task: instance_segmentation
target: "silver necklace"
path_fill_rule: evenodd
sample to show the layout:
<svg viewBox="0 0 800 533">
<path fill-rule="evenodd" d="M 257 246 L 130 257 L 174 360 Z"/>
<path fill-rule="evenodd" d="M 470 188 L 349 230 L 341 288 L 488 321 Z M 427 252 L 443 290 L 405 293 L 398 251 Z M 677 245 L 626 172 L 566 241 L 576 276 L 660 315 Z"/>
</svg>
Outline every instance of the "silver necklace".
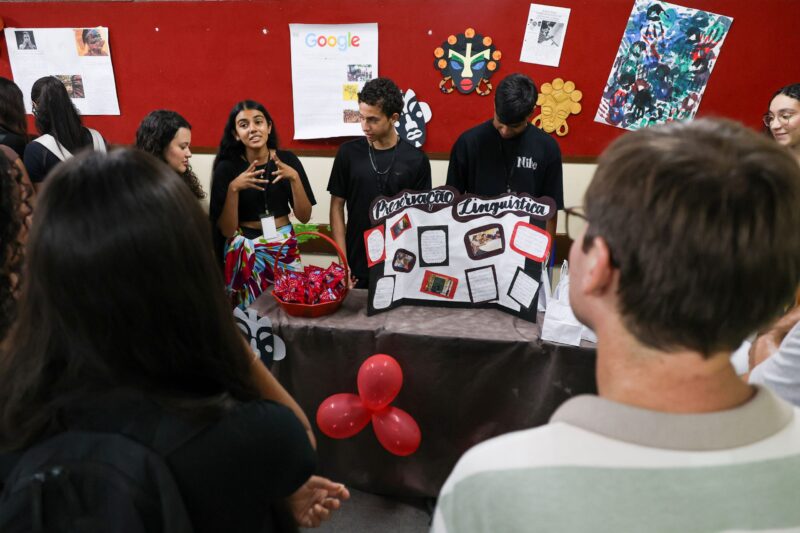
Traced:
<svg viewBox="0 0 800 533">
<path fill-rule="evenodd" d="M 397 141 L 392 150 L 392 158 L 389 165 L 385 171 L 379 171 L 376 164 L 375 158 L 373 154 L 373 150 L 372 143 L 368 143 L 368 149 L 370 162 L 373 169 L 379 176 L 383 176 L 389 173 L 395 161 L 396 153 L 400 138 L 398 135 Z"/>
</svg>

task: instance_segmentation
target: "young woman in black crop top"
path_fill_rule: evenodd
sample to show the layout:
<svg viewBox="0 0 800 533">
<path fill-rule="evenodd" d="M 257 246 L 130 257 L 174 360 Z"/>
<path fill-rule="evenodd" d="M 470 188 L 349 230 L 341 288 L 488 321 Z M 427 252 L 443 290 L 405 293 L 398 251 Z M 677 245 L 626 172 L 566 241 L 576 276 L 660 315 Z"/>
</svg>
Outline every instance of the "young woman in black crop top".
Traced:
<svg viewBox="0 0 800 533">
<path fill-rule="evenodd" d="M 293 153 L 277 149 L 277 134 L 271 117 L 263 105 L 246 99 L 235 105 L 228 118 L 213 167 L 210 204 L 210 217 L 217 234 L 216 248 L 223 253 L 226 289 L 233 304 L 246 309 L 274 280 L 274 266 L 276 261 L 281 261 L 281 268 L 295 271 L 302 268 L 297 250 L 297 242 L 288 216 L 291 211 L 300 222 L 308 222 L 315 201 L 307 176 L 298 158 Z M 275 230 L 271 231 L 270 218 L 274 223 Z M 264 235 L 264 227 L 272 234 Z"/>
</svg>

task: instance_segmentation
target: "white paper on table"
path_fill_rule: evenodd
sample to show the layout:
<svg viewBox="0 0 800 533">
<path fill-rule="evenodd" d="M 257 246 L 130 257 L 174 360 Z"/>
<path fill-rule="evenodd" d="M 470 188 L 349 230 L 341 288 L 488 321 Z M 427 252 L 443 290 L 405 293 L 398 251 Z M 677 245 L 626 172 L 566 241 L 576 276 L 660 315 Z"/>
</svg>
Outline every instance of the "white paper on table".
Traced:
<svg viewBox="0 0 800 533">
<path fill-rule="evenodd" d="M 475 303 L 492 301 L 498 298 L 496 278 L 493 265 L 477 269 L 466 272 L 471 300 Z"/>
<path fill-rule="evenodd" d="M 373 299 L 373 307 L 376 309 L 383 309 L 387 308 L 392 304 L 393 298 L 395 279 L 393 276 L 388 276 L 379 279 L 376 283 Z"/>
<path fill-rule="evenodd" d="M 357 94 L 368 80 L 378 77 L 378 23 L 360 24 L 289 24 L 290 38 L 295 139 L 307 139 L 362 135 L 358 114 Z"/>
<path fill-rule="evenodd" d="M 106 43 L 103 48 L 104 55 L 97 56 L 79 55 L 86 52 L 81 37 L 83 28 L 5 28 L 4 32 L 12 74 L 15 82 L 22 90 L 26 113 L 32 113 L 30 97 L 31 87 L 37 79 L 47 76 L 56 76 L 64 82 L 73 103 L 82 115 L 120 115 L 108 38 L 108 27 L 93 28 L 103 36 Z M 29 33 L 28 42 L 35 43 L 35 50 L 19 42 L 18 37 Z"/>
<path fill-rule="evenodd" d="M 367 237 L 367 251 L 370 263 L 374 263 L 380 260 L 384 253 L 384 236 L 382 232 L 378 230 L 372 230 Z"/>
<path fill-rule="evenodd" d="M 569 8 L 531 4 L 526 25 L 526 29 L 519 61 L 557 67 L 559 65 L 570 14 Z"/>
<path fill-rule="evenodd" d="M 447 261 L 447 233 L 443 230 L 426 230 L 421 232 L 420 241 L 420 251 L 422 259 L 426 264 L 433 265 L 440 264 Z"/>
<path fill-rule="evenodd" d="M 509 296 L 526 309 L 530 308 L 534 297 L 538 289 L 539 282 L 529 275 L 519 267 L 509 290 Z"/>
</svg>

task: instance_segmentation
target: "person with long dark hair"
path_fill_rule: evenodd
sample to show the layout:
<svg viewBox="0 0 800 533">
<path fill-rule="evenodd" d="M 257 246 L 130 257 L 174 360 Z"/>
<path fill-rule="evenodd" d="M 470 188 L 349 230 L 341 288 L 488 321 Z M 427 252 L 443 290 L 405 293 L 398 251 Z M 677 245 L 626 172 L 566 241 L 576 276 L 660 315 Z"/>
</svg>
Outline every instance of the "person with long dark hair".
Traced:
<svg viewBox="0 0 800 533">
<path fill-rule="evenodd" d="M 202 420 L 206 428 L 164 456 L 196 532 L 283 530 L 279 520 L 290 511 L 299 525 L 316 525 L 349 496 L 345 487 L 312 475 L 315 455 L 301 423 L 288 407 L 260 398 L 264 395 L 253 367 L 265 368 L 248 349 L 232 318 L 210 247 L 204 213 L 183 182 L 167 166 L 139 150 L 118 150 L 111 154 L 88 153 L 55 168 L 39 201 L 28 244 L 17 322 L 9 335 L 8 351 L 0 354 L 0 451 L 0 481 L 7 473 L 9 456 L 67 430 L 82 430 L 125 435 L 149 446 L 148 438 L 131 431 L 135 421 L 163 420 L 168 427 Z"/>
<path fill-rule="evenodd" d="M 223 254 L 226 289 L 233 305 L 246 309 L 274 280 L 275 262 L 281 262 L 280 269 L 299 270 L 301 266 L 296 238 L 288 217 L 291 211 L 301 223 L 310 220 L 312 206 L 316 203 L 307 176 L 299 159 L 291 152 L 279 149 L 276 129 L 270 115 L 264 106 L 255 101 L 245 100 L 235 105 L 228 117 L 213 168 L 210 204 L 210 217 L 217 234 L 215 245 L 217 252 Z"/>
<path fill-rule="evenodd" d="M 800 163 L 800 83 L 794 83 L 783 87 L 774 93 L 769 105 L 769 110 L 763 117 L 763 121 L 770 135 L 780 144 L 790 150 Z"/>
<path fill-rule="evenodd" d="M 8 146 L 21 157 L 28 142 L 27 124 L 22 92 L 14 82 L 4 77 L 0 77 L 0 144 Z"/>
<path fill-rule="evenodd" d="M 206 195 L 190 165 L 189 160 L 192 156 L 190 148 L 191 140 L 191 126 L 186 119 L 175 111 L 165 110 L 155 110 L 144 117 L 136 132 L 136 147 L 155 156 L 169 165 L 183 180 L 198 199 L 203 199 Z"/>
<path fill-rule="evenodd" d="M 60 162 L 70 158 L 80 150 L 91 148 L 96 151 L 106 152 L 105 142 L 100 133 L 93 129 L 84 127 L 77 110 L 70 99 L 67 90 L 57 77 L 49 76 L 35 80 L 31 90 L 31 98 L 36 127 L 41 135 L 25 147 L 24 162 L 33 183 L 38 188 L 49 172 Z"/>
<path fill-rule="evenodd" d="M 20 280 L 19 276 L 23 255 L 23 243 L 27 228 L 27 217 L 30 213 L 30 206 L 25 196 L 25 189 L 19 170 L 13 166 L 4 151 L 0 156 L 0 347 L 16 315 L 16 303 Z"/>
</svg>

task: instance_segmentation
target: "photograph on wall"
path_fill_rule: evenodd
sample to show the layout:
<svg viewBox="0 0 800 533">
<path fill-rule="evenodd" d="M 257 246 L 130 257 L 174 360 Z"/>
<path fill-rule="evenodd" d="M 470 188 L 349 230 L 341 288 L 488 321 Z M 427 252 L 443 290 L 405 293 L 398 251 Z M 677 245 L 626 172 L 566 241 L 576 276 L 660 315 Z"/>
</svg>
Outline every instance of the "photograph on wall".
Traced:
<svg viewBox="0 0 800 533">
<path fill-rule="evenodd" d="M 465 234 L 464 241 L 468 256 L 474 260 L 482 259 L 503 253 L 504 249 L 504 233 L 501 225 L 497 224 L 493 224 L 477 228 Z"/>
<path fill-rule="evenodd" d="M 595 117 L 594 121 L 629 130 L 633 130 L 674 120 L 686 120 L 694 118 L 725 39 L 733 21 L 731 17 L 653 0 L 636 0 L 626 26 L 623 36 Z"/>
<path fill-rule="evenodd" d="M 526 25 L 525 33 L 520 56 L 520 61 L 530 63 L 556 67 L 559 65 L 568 23 L 570 12 L 569 8 L 531 4 Z"/>
<path fill-rule="evenodd" d="M 402 272 L 410 272 L 416 264 L 416 257 L 414 253 L 404 249 L 398 249 L 395 253 L 394 258 L 392 262 L 392 266 L 395 271 Z"/>
<path fill-rule="evenodd" d="M 47 76 L 55 76 L 64 84 L 71 99 L 81 115 L 120 115 L 111 55 L 108 40 L 109 29 L 105 27 L 90 28 L 5 28 L 5 36 L 13 79 L 22 91 L 26 112 L 33 113 L 30 98 L 31 87 L 37 79 Z"/>
<path fill-rule="evenodd" d="M 442 297 L 448 299 L 453 299 L 458 283 L 457 278 L 438 273 L 431 271 L 426 271 L 424 275 L 422 285 L 419 291 L 429 294 Z"/>
<path fill-rule="evenodd" d="M 357 93 L 367 81 L 377 76 L 378 68 L 378 25 L 374 23 L 358 24 L 289 24 L 290 40 L 294 121 L 294 139 L 314 139 L 362 135 L 358 117 Z"/>
</svg>

